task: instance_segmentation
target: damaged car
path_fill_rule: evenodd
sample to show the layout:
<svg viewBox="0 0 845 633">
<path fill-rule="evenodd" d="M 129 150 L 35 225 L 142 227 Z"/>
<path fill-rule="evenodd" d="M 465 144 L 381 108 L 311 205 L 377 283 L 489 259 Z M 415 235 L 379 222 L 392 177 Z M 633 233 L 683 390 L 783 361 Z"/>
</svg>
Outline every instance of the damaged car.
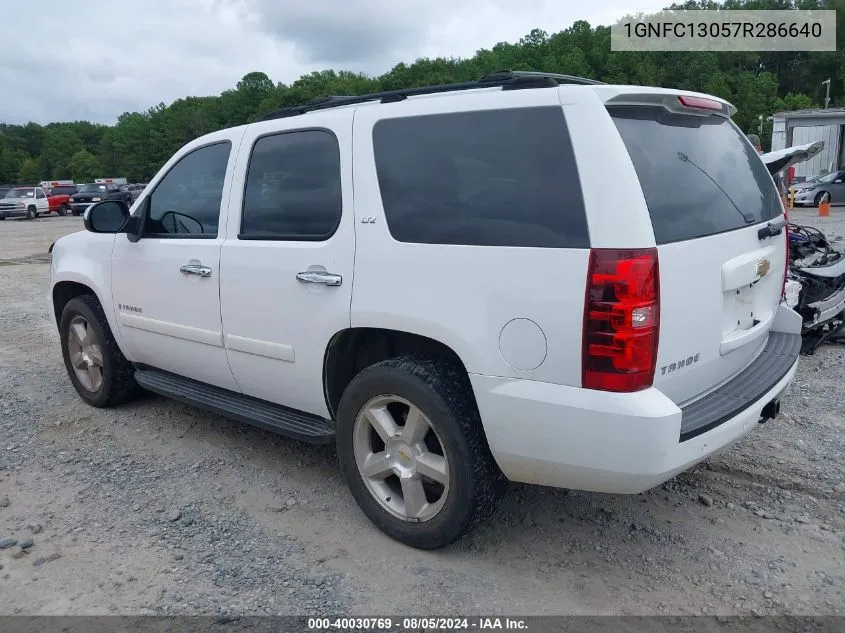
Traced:
<svg viewBox="0 0 845 633">
<path fill-rule="evenodd" d="M 802 354 L 812 354 L 822 343 L 845 342 L 845 253 L 836 249 L 829 239 L 818 229 L 789 222 L 788 227 L 789 262 L 784 290 L 785 303 L 802 316 Z M 823 140 L 812 143 L 776 151 L 761 156 L 776 182 L 782 185 L 783 171 L 790 166 L 807 160 L 819 152 L 824 146 Z"/>
</svg>

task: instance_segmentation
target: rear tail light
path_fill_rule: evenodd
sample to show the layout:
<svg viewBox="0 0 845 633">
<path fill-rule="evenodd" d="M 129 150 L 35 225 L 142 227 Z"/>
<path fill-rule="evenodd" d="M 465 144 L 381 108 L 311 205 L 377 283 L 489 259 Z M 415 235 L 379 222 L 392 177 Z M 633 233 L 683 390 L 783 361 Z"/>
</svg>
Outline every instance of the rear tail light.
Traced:
<svg viewBox="0 0 845 633">
<path fill-rule="evenodd" d="M 590 254 L 582 338 L 582 383 L 584 388 L 618 392 L 633 392 L 650 387 L 653 382 L 657 356 L 659 325 L 659 278 L 657 248 L 624 250 L 606 249 L 592 249 Z"/>
</svg>

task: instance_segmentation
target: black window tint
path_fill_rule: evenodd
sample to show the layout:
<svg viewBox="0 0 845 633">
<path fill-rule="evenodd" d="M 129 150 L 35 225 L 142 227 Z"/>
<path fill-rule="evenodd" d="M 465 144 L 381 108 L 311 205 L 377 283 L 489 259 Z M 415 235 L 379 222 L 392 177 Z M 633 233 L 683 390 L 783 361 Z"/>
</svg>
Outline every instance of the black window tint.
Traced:
<svg viewBox="0 0 845 633">
<path fill-rule="evenodd" d="M 374 126 L 373 137 L 376 167 L 388 227 L 394 239 L 405 242 L 497 246 L 585 248 L 589 246 L 586 218 L 578 174 L 564 115 L 560 107 L 542 107 L 431 115 L 381 120 Z"/>
<path fill-rule="evenodd" d="M 38 189 L 37 191 L 36 189 L 36 198 L 41 199 L 45 198 L 46 196 L 42 189 Z"/>
<path fill-rule="evenodd" d="M 337 228 L 341 214 L 340 156 L 337 140 L 332 133 L 320 130 L 310 130 L 265 136 L 256 141 L 250 158 L 244 195 L 241 239 L 256 239 L 323 240 L 331 236 Z"/>
<path fill-rule="evenodd" d="M 657 243 L 662 244 L 717 234 L 770 220 L 783 213 L 778 194 L 767 168 L 737 127 L 729 120 L 717 115 L 702 117 L 671 113 L 663 108 L 620 106 L 609 110 L 628 150 L 640 182 L 649 211 Z"/>
<path fill-rule="evenodd" d="M 167 235 L 216 237 L 218 229 L 224 181 L 231 144 L 227 141 L 197 149 L 185 156 L 171 168 L 148 198 L 149 210 L 144 235 Z"/>
</svg>

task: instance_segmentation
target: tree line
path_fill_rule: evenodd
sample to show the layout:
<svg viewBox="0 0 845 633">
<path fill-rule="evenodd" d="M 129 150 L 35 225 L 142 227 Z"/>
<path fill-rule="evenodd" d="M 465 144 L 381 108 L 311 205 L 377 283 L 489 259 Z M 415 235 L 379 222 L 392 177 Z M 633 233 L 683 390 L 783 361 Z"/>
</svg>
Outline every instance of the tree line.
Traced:
<svg viewBox="0 0 845 633">
<path fill-rule="evenodd" d="M 649 85 L 700 91 L 724 98 L 737 106 L 736 122 L 744 131 L 759 133 L 759 115 L 763 116 L 762 140 L 767 149 L 772 125 L 765 119 L 774 112 L 819 107 L 825 95 L 821 81 L 831 79 L 831 106 L 845 103 L 845 48 L 832 52 L 619 52 L 610 51 L 610 28 L 579 21 L 553 35 L 536 28 L 515 43 L 500 42 L 490 49 L 481 49 L 471 58 L 423 58 L 409 64 L 401 63 L 378 78 L 346 71 L 326 70 L 305 75 L 290 84 L 276 83 L 259 70 L 245 75 L 234 88 L 215 96 L 181 98 L 166 106 L 163 102 L 142 112 L 124 112 L 112 127 L 84 121 L 18 125 L 0 123 L 0 183 L 33 183 L 46 179 L 72 179 L 83 183 L 99 176 L 118 176 L 145 183 L 180 146 L 199 136 L 226 127 L 252 122 L 276 108 L 297 105 L 324 95 L 349 95 L 443 83 L 470 81 L 499 69 L 536 70 L 582 76 L 610 83 Z M 693 0 L 667 8 L 680 9 L 833 9 L 837 11 L 837 41 L 845 41 L 845 0 Z"/>
</svg>

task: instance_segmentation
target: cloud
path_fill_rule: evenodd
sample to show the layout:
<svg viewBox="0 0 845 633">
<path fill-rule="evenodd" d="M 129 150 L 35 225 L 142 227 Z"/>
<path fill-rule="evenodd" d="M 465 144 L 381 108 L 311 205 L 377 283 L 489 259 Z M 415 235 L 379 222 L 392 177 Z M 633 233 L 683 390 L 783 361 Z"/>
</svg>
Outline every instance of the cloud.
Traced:
<svg viewBox="0 0 845 633">
<path fill-rule="evenodd" d="M 38 24 L 35 38 L 31 29 L 4 28 L 0 67 L 0 122 L 23 123 L 32 120 L 40 123 L 81 119 L 112 124 L 122 112 L 144 110 L 161 102 L 168 103 L 180 97 L 215 94 L 232 87 L 249 71 L 261 70 L 277 81 L 291 82 L 304 73 L 327 68 L 382 74 L 399 62 L 434 56 L 470 56 L 480 48 L 489 48 L 501 41 L 515 41 L 535 27 L 556 33 L 582 18 L 593 24 L 607 24 L 631 10 L 628 0 L 597 0 L 579 9 L 576 3 L 539 0 L 121 0 L 119 10 L 108 0 L 77 0 L 69 13 L 65 0 L 32 0 L 10 4 L 4 11 L 4 24 Z M 646 0 L 637 10 L 652 11 L 661 8 L 664 2 Z"/>
</svg>

